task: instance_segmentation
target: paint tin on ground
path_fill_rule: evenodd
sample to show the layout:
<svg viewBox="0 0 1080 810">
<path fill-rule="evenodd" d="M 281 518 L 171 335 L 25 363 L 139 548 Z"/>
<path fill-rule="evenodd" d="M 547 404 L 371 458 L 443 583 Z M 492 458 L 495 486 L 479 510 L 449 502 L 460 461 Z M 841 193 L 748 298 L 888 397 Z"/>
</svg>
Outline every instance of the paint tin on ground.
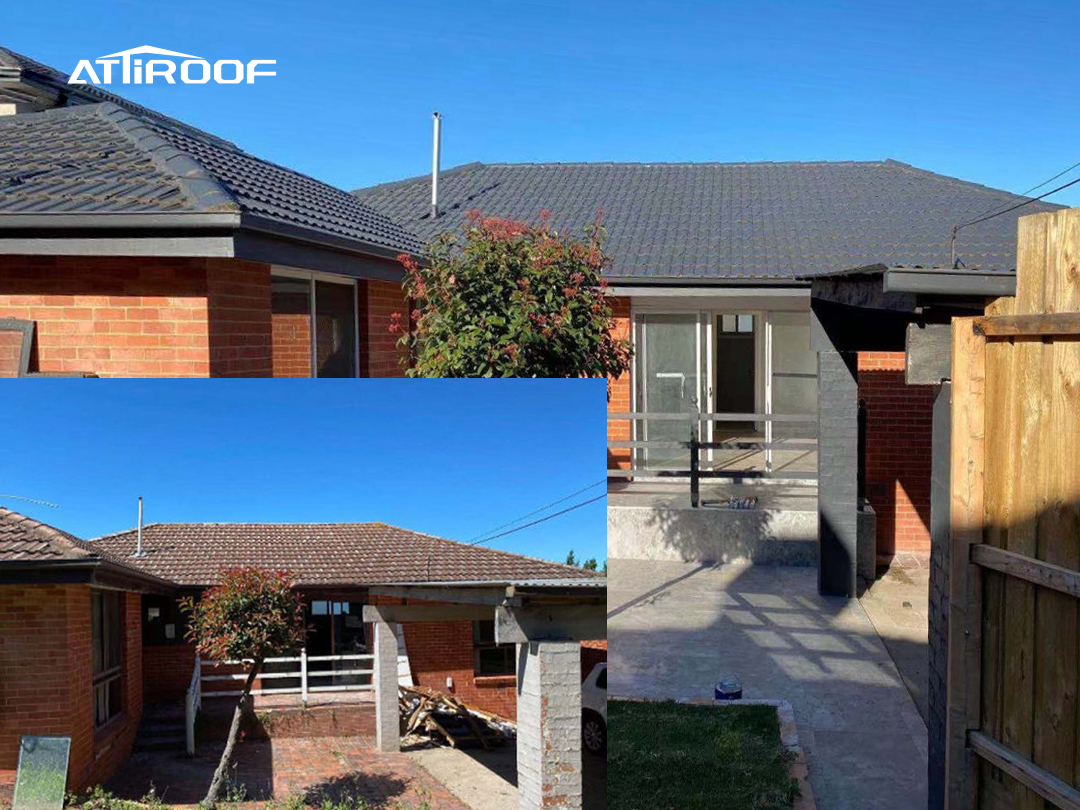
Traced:
<svg viewBox="0 0 1080 810">
<path fill-rule="evenodd" d="M 741 679 L 736 675 L 726 675 L 721 677 L 714 687 L 715 700 L 738 700 L 742 698 L 742 686 Z"/>
</svg>

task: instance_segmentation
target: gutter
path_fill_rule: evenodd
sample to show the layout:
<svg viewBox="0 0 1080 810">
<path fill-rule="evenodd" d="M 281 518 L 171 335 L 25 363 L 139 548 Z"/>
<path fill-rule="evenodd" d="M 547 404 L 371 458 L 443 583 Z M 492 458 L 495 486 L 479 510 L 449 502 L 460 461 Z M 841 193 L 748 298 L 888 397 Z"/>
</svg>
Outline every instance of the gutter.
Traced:
<svg viewBox="0 0 1080 810">
<path fill-rule="evenodd" d="M 231 212 L 186 212 L 182 213 L 71 214 L 0 213 L 0 238 L 5 238 L 5 232 L 34 230 L 38 231 L 61 230 L 68 232 L 113 229 L 120 231 L 165 230 L 173 231 L 218 229 L 247 231 L 272 236 L 294 242 L 322 247 L 337 251 L 368 257 L 393 260 L 404 251 L 419 258 L 419 253 L 364 243 L 357 239 L 326 234 L 254 214 Z M 39 237 L 20 234 L 23 238 L 46 238 L 46 233 Z M 110 238 L 107 233 L 96 238 Z"/>
<path fill-rule="evenodd" d="M 956 270 L 937 268 L 890 268 L 884 272 L 883 291 L 887 292 L 943 295 L 996 297 L 1016 295 L 1016 272 Z"/>
<path fill-rule="evenodd" d="M 726 287 L 738 288 L 743 287 L 759 287 L 768 286 L 792 288 L 810 288 L 810 282 L 801 278 L 751 277 L 718 277 L 712 278 L 694 277 L 606 276 L 605 279 L 611 288 L 628 286 L 665 288 L 664 287 L 712 289 Z"/>
<path fill-rule="evenodd" d="M 36 560 L 7 560 L 0 562 L 0 571 L 5 570 L 81 570 L 100 571 L 142 581 L 148 584 L 171 592 L 177 589 L 177 584 L 132 567 L 101 558 L 86 558 L 88 559 L 67 560 L 63 559 L 46 561 Z"/>
</svg>

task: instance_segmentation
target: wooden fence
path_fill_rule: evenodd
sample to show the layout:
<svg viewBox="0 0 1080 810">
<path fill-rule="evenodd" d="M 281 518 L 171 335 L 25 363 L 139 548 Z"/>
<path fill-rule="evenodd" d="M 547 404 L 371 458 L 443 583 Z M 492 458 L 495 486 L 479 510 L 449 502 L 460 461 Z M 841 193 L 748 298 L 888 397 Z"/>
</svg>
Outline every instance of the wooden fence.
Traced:
<svg viewBox="0 0 1080 810">
<path fill-rule="evenodd" d="M 1080 208 L 1023 217 L 1019 225 L 1017 295 L 995 301 L 981 318 L 956 319 L 953 326 L 951 564 L 949 625 L 946 808 L 1080 808 L 1080 616 L 1080 230 Z"/>
</svg>

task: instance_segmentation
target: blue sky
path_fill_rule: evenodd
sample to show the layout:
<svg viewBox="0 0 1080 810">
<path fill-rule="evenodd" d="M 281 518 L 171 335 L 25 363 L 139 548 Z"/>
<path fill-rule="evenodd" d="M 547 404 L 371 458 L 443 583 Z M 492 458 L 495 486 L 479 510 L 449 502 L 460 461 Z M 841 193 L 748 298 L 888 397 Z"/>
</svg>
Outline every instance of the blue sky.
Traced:
<svg viewBox="0 0 1080 810">
<path fill-rule="evenodd" d="M 891 158 L 1019 193 L 1080 159 L 1073 134 L 1080 129 L 1075 32 L 1080 24 L 1080 3 L 787 0 L 694 3 L 624 0 L 521 2 L 327 0 L 306 4 L 283 0 L 153 3 L 130 0 L 53 0 L 45 21 L 35 4 L 9 3 L 0 35 L 1 43 L 70 72 L 79 60 L 147 44 L 215 59 L 276 58 L 279 76 L 248 85 L 112 87 L 135 99 L 231 139 L 248 150 L 347 188 L 426 173 L 430 165 L 430 111 L 444 112 L 444 167 L 471 161 L 733 161 Z M 1080 205 L 1080 184 L 1054 200 Z"/>
<path fill-rule="evenodd" d="M 145 497 L 146 522 L 297 522 L 378 521 L 465 541 L 605 478 L 606 383 L 602 380 L 454 381 L 449 380 L 281 381 L 133 381 L 77 382 L 58 380 L 6 385 L 0 403 L 5 463 L 0 470 L 0 492 L 58 503 L 58 510 L 1 497 L 0 504 L 87 538 L 131 527 L 136 523 L 138 495 Z M 579 559 L 606 557 L 606 519 L 603 499 L 562 516 L 491 542 L 492 547 L 563 562 L 572 547 Z M 602 484 L 553 508 L 553 512 L 604 493 Z"/>
</svg>

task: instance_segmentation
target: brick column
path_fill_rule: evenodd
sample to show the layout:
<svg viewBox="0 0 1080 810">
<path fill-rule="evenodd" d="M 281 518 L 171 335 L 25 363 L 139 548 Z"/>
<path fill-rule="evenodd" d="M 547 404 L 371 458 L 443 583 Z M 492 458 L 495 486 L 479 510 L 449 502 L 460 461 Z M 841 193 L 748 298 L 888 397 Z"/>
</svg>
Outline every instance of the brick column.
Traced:
<svg viewBox="0 0 1080 810">
<path fill-rule="evenodd" d="M 376 622 L 374 626 L 374 676 L 376 696 L 376 733 L 378 750 L 384 752 L 398 752 L 400 748 L 400 732 L 398 702 L 397 641 L 393 627 L 389 623 Z"/>
<path fill-rule="evenodd" d="M 517 716 L 518 720 L 517 757 L 519 810 L 539 810 L 543 809 L 579 810 L 582 804 L 581 715 L 581 655 L 579 642 L 541 642 L 518 644 Z"/>
</svg>

